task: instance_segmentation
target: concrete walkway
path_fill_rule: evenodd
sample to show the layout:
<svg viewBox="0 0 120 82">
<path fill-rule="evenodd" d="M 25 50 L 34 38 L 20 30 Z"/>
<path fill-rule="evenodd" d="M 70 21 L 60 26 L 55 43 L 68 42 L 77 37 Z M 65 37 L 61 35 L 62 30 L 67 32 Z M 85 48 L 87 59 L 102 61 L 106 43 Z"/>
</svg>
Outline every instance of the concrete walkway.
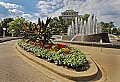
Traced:
<svg viewBox="0 0 120 82">
<path fill-rule="evenodd" d="M 95 47 L 89 46 L 83 46 L 75 44 L 68 44 L 74 47 L 79 48 L 82 52 L 86 54 L 90 54 L 102 67 L 106 73 L 107 74 L 107 78 L 105 82 L 120 82 L 120 49 L 106 48 Z M 104 81 L 100 81 L 98 82 L 102 82 Z"/>
<path fill-rule="evenodd" d="M 27 63 L 21 59 L 22 58 L 18 56 L 14 50 L 13 45 L 14 47 L 14 42 L 16 41 L 7 41 L 9 42 L 0 43 L 0 82 L 54 82 L 54 79 L 51 79 L 51 78 L 47 76 L 43 73 L 39 71 L 32 66 Z M 33 65 L 35 65 L 34 63 Z"/>
<path fill-rule="evenodd" d="M 13 40 L 20 39 L 22 38 L 20 37 L 6 37 L 4 38 L 0 38 L 0 43 Z"/>
<path fill-rule="evenodd" d="M 23 60 L 19 55 L 18 57 L 18 53 L 15 52 L 13 46 L 15 41 L 7 41 L 9 42 L 0 43 L 0 82 L 58 82 L 56 79 L 56 77 L 59 77 L 59 82 L 61 81 L 61 82 L 68 82 L 64 80 L 64 81 L 60 77 L 56 75 L 56 76 L 53 76 L 53 74 L 47 73 L 49 72 L 45 69 L 41 68 L 35 68 L 37 67 L 36 64 L 33 63 L 30 65 Z M 102 67 L 106 73 L 107 75 L 105 82 L 120 82 L 120 53 L 120 49 L 105 48 L 97 47 L 87 46 L 83 46 L 75 44 L 68 44 L 70 45 L 74 47 L 75 47 L 79 48 L 82 52 L 86 54 L 90 54 Z M 42 72 L 38 71 L 40 70 L 45 70 Z M 103 82 L 100 78 L 99 82 Z M 48 76 L 50 76 L 54 77 L 52 78 Z M 32 61 L 27 61 L 30 62 Z M 54 78 L 55 78 L 55 80 L 53 79 Z"/>
</svg>

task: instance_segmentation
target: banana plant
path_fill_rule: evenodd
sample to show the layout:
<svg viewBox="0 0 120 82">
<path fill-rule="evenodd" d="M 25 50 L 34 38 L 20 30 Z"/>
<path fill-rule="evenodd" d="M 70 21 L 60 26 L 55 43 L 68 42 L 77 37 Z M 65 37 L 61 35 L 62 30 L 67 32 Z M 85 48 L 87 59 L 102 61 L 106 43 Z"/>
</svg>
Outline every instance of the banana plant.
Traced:
<svg viewBox="0 0 120 82">
<path fill-rule="evenodd" d="M 52 36 L 52 31 L 48 26 L 51 20 L 52 19 L 47 17 L 46 23 L 44 24 L 43 20 L 41 21 L 39 17 L 38 22 L 38 24 L 33 23 L 32 25 L 31 21 L 27 28 L 26 23 L 23 23 L 22 30 L 22 32 L 24 36 L 24 38 L 28 38 L 29 40 L 27 41 L 39 42 L 37 43 L 42 42 L 44 46 L 50 42 L 51 43 L 53 42 L 50 40 Z"/>
</svg>

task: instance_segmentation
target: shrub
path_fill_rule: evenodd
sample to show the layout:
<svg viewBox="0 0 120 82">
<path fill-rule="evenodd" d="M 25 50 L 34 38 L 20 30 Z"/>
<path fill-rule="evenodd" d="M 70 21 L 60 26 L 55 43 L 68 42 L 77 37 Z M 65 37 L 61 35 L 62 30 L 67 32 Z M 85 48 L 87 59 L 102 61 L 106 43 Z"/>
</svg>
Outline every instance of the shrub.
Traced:
<svg viewBox="0 0 120 82">
<path fill-rule="evenodd" d="M 68 45 L 61 44 L 56 44 L 52 46 L 52 47 L 48 49 L 49 48 L 42 48 L 41 46 L 37 46 L 33 44 L 29 44 L 23 41 L 18 41 L 18 45 L 24 49 L 25 50 L 29 52 L 31 52 L 35 54 L 35 56 L 40 58 L 45 59 L 49 62 L 53 63 L 60 66 L 65 66 L 71 69 L 73 69 L 77 71 L 83 71 L 89 69 L 89 67 L 90 67 L 88 62 L 85 56 L 79 49 L 72 47 L 66 46 Z M 57 46 L 59 45 L 59 47 Z"/>
</svg>

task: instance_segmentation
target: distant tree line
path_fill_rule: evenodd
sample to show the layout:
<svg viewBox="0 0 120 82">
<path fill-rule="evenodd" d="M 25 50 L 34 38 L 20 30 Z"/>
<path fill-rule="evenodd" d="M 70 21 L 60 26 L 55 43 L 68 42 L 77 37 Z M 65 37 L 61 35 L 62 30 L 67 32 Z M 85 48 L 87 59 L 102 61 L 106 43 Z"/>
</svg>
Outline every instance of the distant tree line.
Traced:
<svg viewBox="0 0 120 82">
<path fill-rule="evenodd" d="M 9 27 L 8 23 L 14 20 L 12 19 L 14 18 L 6 18 L 0 22 L 0 35 L 4 34 L 3 33 L 2 30 L 3 32 L 3 28 L 9 28 Z M 6 30 L 6 35 L 11 35 L 7 32 Z"/>
<path fill-rule="evenodd" d="M 14 18 L 16 19 L 11 18 L 7 18 L 3 19 L 0 23 L 0 35 L 1 37 L 3 32 L 3 28 L 4 28 L 8 29 L 6 30 L 6 34 L 7 36 L 11 36 L 12 30 L 13 28 L 14 30 L 14 34 L 15 36 L 19 36 L 21 28 L 22 28 L 22 25 L 25 21 L 27 27 L 28 25 L 28 28 L 31 22 L 24 20 L 26 19 L 22 17 L 20 18 Z M 56 34 L 67 33 L 67 32 L 68 27 L 71 23 L 73 21 L 68 19 L 65 25 L 61 16 L 58 17 L 53 17 L 50 22 L 49 27 L 53 30 L 53 34 Z"/>
<path fill-rule="evenodd" d="M 105 32 L 111 34 L 120 34 L 120 27 L 116 27 L 114 24 L 114 22 L 110 22 L 106 23 L 102 21 L 103 22 L 100 22 L 102 28 L 102 32 Z"/>
<path fill-rule="evenodd" d="M 58 35 L 59 34 L 63 33 L 67 33 L 67 31 L 69 26 L 72 22 L 72 20 L 71 19 L 67 19 L 66 23 L 64 23 L 64 21 L 61 16 L 57 17 L 53 17 L 49 25 L 51 28 L 52 29 L 54 29 L 54 32 L 53 33 Z"/>
<path fill-rule="evenodd" d="M 30 27 L 29 26 L 31 22 L 30 21 L 26 21 L 25 18 L 21 17 L 22 18 L 14 18 L 16 19 L 11 18 L 7 18 L 3 19 L 0 23 L 0 35 L 1 37 L 3 32 L 3 28 L 4 28 L 8 29 L 6 30 L 6 34 L 7 36 L 11 36 L 12 30 L 13 28 L 14 30 L 14 34 L 15 36 L 19 36 L 22 26 L 23 22 L 27 23 L 26 24 L 26 26 Z M 65 25 L 64 22 L 64 21 L 61 16 L 58 17 L 53 17 L 50 22 L 49 25 L 49 26 L 53 31 L 53 35 L 58 35 L 62 33 L 65 33 L 63 34 L 67 33 L 67 31 L 70 24 L 71 26 L 72 20 L 75 20 L 73 19 L 68 19 Z M 120 27 L 116 27 L 114 24 L 114 22 L 108 22 L 108 23 L 101 21 L 103 22 L 98 23 L 101 24 L 102 28 L 102 32 L 105 32 L 111 34 L 120 34 Z M 89 14 L 86 14 L 82 16 L 82 20 L 83 18 L 87 23 L 87 20 L 89 16 Z"/>
<path fill-rule="evenodd" d="M 3 29 L 4 28 L 6 28 L 6 36 L 11 36 L 12 31 L 14 30 L 14 34 L 15 36 L 19 36 L 20 30 L 21 27 L 22 29 L 22 24 L 25 20 L 26 19 L 22 17 L 20 18 L 14 18 L 16 19 L 11 18 L 7 18 L 3 19 L 0 23 L 0 35 L 2 35 Z"/>
</svg>

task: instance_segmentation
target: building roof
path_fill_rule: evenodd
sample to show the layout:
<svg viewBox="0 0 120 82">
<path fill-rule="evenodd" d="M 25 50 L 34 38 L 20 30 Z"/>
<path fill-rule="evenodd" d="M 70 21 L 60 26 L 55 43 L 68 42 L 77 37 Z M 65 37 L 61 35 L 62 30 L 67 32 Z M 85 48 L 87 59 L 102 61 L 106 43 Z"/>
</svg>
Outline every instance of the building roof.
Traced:
<svg viewBox="0 0 120 82">
<path fill-rule="evenodd" d="M 73 10 L 66 10 L 65 12 L 77 12 Z M 64 12 L 63 13 L 64 13 Z"/>
</svg>

